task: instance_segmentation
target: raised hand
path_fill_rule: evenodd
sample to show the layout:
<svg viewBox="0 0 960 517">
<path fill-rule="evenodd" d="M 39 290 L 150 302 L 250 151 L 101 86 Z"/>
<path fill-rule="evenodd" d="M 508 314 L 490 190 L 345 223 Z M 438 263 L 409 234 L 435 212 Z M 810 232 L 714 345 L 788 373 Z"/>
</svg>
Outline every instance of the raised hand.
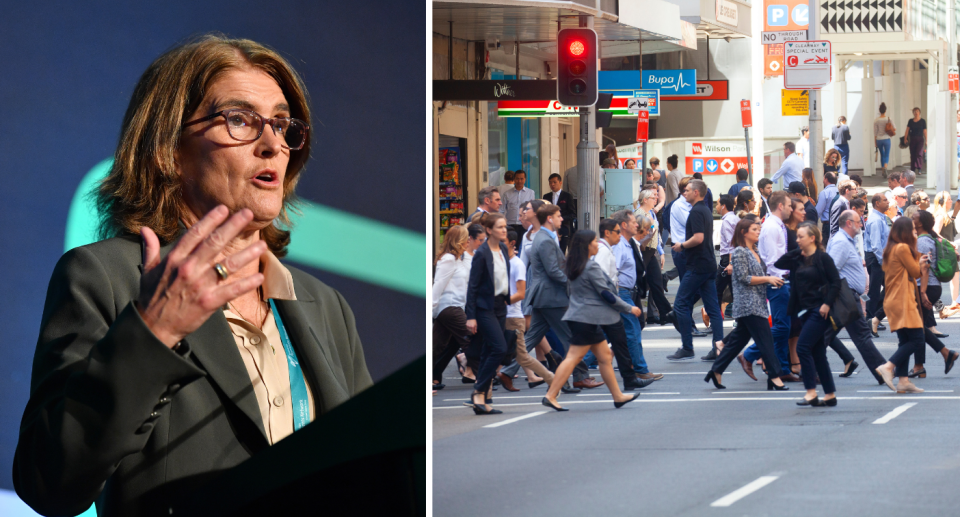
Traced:
<svg viewBox="0 0 960 517">
<path fill-rule="evenodd" d="M 141 279 L 137 308 L 147 325 L 161 342 L 172 348 L 186 336 L 199 328 L 214 312 L 233 299 L 260 286 L 264 280 L 260 272 L 244 277 L 235 277 L 223 282 L 214 267 L 217 256 L 253 220 L 253 213 L 247 209 L 241 210 L 228 219 L 229 210 L 221 204 L 192 226 L 165 258 L 161 261 L 159 240 L 151 228 L 143 227 L 140 233 L 145 242 L 144 273 Z M 220 261 L 228 273 L 236 272 L 260 257 L 267 249 L 266 243 L 260 240 Z"/>
</svg>

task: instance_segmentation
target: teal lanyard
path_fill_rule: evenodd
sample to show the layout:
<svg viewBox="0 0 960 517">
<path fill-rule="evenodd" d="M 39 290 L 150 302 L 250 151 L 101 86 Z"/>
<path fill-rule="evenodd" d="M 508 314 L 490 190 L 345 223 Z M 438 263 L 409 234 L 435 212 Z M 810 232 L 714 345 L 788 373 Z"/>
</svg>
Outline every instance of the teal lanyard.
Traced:
<svg viewBox="0 0 960 517">
<path fill-rule="evenodd" d="M 286 356 L 288 364 L 289 378 L 293 403 L 293 416 L 294 432 L 310 423 L 310 415 L 306 384 L 295 352 L 273 299 L 269 299 L 269 303 L 273 311 L 275 320 Z"/>
</svg>

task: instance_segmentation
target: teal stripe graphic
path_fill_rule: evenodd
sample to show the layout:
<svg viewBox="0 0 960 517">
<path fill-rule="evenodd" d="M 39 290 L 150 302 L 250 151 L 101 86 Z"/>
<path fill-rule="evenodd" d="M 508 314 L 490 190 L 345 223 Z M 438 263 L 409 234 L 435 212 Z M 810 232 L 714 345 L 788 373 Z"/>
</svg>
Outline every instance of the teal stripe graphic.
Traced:
<svg viewBox="0 0 960 517">
<path fill-rule="evenodd" d="M 426 273 L 423 264 L 426 248 L 425 235 L 350 213 L 307 201 L 301 204 L 302 215 L 292 217 L 294 223 L 287 259 L 307 266 L 352 278 L 415 296 L 425 298 Z M 113 162 L 112 158 L 98 163 L 82 179 L 72 200 L 66 225 L 65 250 L 95 242 L 99 223 L 93 198 L 90 193 L 109 170 Z"/>
</svg>

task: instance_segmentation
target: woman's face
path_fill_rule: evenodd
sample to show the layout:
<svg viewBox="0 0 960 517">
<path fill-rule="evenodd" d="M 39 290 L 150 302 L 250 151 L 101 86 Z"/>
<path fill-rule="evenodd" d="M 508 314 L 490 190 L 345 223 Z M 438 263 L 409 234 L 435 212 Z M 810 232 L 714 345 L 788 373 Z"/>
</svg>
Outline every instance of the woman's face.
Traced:
<svg viewBox="0 0 960 517">
<path fill-rule="evenodd" d="M 480 234 L 475 238 L 469 238 L 468 240 L 469 244 L 468 248 L 471 253 L 475 252 L 486 240 L 486 234 Z"/>
<path fill-rule="evenodd" d="M 625 170 L 626 169 L 635 169 L 636 167 L 635 162 L 631 160 L 627 160 L 624 165 Z"/>
<path fill-rule="evenodd" d="M 797 232 L 797 242 L 800 248 L 806 248 L 815 245 L 815 239 L 812 233 L 806 228 L 800 228 Z"/>
<path fill-rule="evenodd" d="M 649 196 L 643 200 L 642 205 L 646 210 L 650 210 L 656 205 L 657 201 L 657 196 Z"/>
<path fill-rule="evenodd" d="M 922 225 L 921 224 L 919 220 L 919 214 L 914 214 L 911 218 L 913 223 L 915 235 L 923 231 Z"/>
<path fill-rule="evenodd" d="M 790 220 L 793 222 L 798 224 L 804 222 L 806 214 L 803 205 L 798 203 L 795 203 L 794 202 Z"/>
<path fill-rule="evenodd" d="M 494 226 L 488 231 L 491 238 L 494 238 L 502 242 L 506 242 L 507 236 L 507 226 L 505 218 L 499 218 L 494 224 Z"/>
<path fill-rule="evenodd" d="M 746 240 L 751 243 L 755 243 L 759 241 L 760 234 L 761 230 L 761 226 L 758 224 L 752 224 L 744 235 L 745 239 Z"/>
<path fill-rule="evenodd" d="M 951 210 L 952 208 L 952 198 L 949 196 L 945 196 L 944 199 L 944 206 L 947 211 Z"/>
<path fill-rule="evenodd" d="M 598 239 L 595 237 L 590 243 L 588 247 L 589 255 L 591 257 L 597 254 L 599 249 L 599 246 Z"/>
<path fill-rule="evenodd" d="M 748 211 L 752 211 L 756 208 L 756 203 L 755 199 L 751 199 L 745 203 Z"/>
<path fill-rule="evenodd" d="M 219 204 L 224 204 L 232 213 L 248 207 L 255 215 L 250 229 L 256 230 L 266 227 L 279 215 L 283 202 L 283 186 L 291 151 L 281 146 L 283 138 L 275 134 L 270 127 L 265 127 L 260 138 L 252 142 L 240 142 L 230 137 L 223 116 L 190 126 L 183 131 L 176 155 L 176 162 L 182 182 L 183 200 L 191 216 L 197 220 Z M 227 71 L 210 86 L 198 109 L 186 119 L 194 120 L 222 110 L 233 108 L 252 110 L 267 118 L 291 116 L 289 106 L 278 83 L 263 71 L 251 68 L 244 68 Z"/>
</svg>

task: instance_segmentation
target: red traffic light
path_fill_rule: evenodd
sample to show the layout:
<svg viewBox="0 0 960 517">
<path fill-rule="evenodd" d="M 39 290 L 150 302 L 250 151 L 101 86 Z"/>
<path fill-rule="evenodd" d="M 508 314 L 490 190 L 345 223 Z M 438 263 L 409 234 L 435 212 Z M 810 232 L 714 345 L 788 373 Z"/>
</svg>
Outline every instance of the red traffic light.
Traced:
<svg viewBox="0 0 960 517">
<path fill-rule="evenodd" d="M 573 40 L 569 45 L 569 52 L 574 56 L 581 56 L 585 53 L 586 49 L 584 43 L 578 40 Z"/>
</svg>

